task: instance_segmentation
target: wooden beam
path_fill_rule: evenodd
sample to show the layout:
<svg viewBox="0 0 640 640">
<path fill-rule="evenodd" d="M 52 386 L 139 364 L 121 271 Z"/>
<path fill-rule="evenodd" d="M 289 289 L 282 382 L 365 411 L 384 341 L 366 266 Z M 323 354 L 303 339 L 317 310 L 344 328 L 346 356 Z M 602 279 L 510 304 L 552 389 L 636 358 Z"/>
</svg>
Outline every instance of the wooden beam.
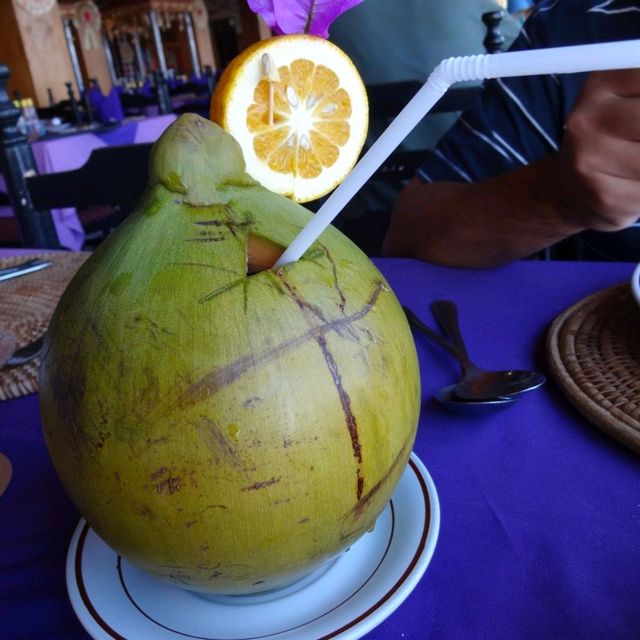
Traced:
<svg viewBox="0 0 640 640">
<path fill-rule="evenodd" d="M 11 89 L 20 91 L 21 95 L 32 97 L 38 106 L 48 106 L 49 98 L 47 89 L 50 88 L 56 102 L 65 99 L 65 82 L 74 80 L 73 72 L 64 36 L 62 21 L 57 3 L 46 13 L 39 15 L 30 13 L 14 0 L 5 0 L 0 3 L 0 59 L 11 66 Z"/>
</svg>

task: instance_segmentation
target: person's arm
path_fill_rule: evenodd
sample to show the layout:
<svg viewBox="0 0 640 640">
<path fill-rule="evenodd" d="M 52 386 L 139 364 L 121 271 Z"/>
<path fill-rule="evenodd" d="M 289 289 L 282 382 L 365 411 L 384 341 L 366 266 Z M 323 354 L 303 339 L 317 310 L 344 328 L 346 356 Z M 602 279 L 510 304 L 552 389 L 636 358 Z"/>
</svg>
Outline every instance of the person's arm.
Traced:
<svg viewBox="0 0 640 640">
<path fill-rule="evenodd" d="M 384 246 L 385 254 L 412 257 L 442 264 L 461 266 L 491 266 L 526 256 L 582 230 L 614 231 L 624 228 L 640 217 L 640 70 L 590 74 L 585 83 L 567 123 L 561 151 L 526 167 L 477 183 L 438 183 L 424 184 L 415 179 L 406 187 L 397 200 Z"/>
</svg>

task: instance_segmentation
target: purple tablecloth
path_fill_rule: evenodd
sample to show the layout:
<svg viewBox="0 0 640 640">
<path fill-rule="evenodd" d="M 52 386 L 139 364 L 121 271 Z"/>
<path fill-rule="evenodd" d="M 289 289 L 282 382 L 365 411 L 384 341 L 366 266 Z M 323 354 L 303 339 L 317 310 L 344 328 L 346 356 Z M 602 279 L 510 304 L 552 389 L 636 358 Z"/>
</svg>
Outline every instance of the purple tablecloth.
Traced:
<svg viewBox="0 0 640 640">
<path fill-rule="evenodd" d="M 174 114 L 160 116 L 127 122 L 103 133 L 86 133 L 62 136 L 33 142 L 32 147 L 39 173 L 53 173 L 77 169 L 86 163 L 94 149 L 109 146 L 116 146 L 149 142 L 155 142 L 168 125 L 176 119 Z M 74 208 L 54 209 L 52 214 L 60 242 L 63 247 L 73 250 L 81 250 L 85 235 Z M 5 190 L 4 181 L 0 175 L 0 190 Z"/>
<path fill-rule="evenodd" d="M 433 402 L 434 390 L 453 381 L 459 372 L 449 356 L 417 336 L 423 384 L 423 406 L 415 450 L 431 474 L 439 494 L 442 521 L 439 539 L 430 566 L 412 594 L 391 616 L 366 636 L 367 640 L 412 639 L 630 639 L 640 636 L 640 458 L 583 420 L 552 381 L 509 408 L 483 417 L 463 417 Z M 64 578 L 65 553 L 78 517 L 65 496 L 51 466 L 41 436 L 36 395 L 0 404 L 0 450 L 13 461 L 14 477 L 0 503 L 0 636 L 6 640 L 87 639 L 67 600 Z M 479 363 L 495 368 L 536 367 L 547 373 L 543 345 L 546 330 L 556 315 L 589 293 L 629 280 L 632 264 L 520 262 L 503 268 L 482 271 L 449 269 L 407 260 L 378 260 L 378 264 L 401 300 L 434 325 L 427 306 L 433 299 L 448 298 L 458 302 L 462 326 L 472 356 Z"/>
</svg>

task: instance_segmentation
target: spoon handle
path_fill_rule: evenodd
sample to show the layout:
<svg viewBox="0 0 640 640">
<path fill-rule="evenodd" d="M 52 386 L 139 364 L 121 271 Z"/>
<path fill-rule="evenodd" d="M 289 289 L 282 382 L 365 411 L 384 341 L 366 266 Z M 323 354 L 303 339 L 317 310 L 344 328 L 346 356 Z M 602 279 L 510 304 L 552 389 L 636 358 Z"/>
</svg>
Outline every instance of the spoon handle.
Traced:
<svg viewBox="0 0 640 640">
<path fill-rule="evenodd" d="M 420 331 L 429 337 L 434 342 L 454 356 L 462 364 L 462 356 L 454 346 L 425 324 L 408 308 L 403 306 L 403 309 L 410 325 L 414 328 Z"/>
<path fill-rule="evenodd" d="M 451 339 L 454 347 L 460 356 L 460 360 L 464 370 L 476 367 L 469 358 L 467 350 L 459 328 L 458 315 L 457 307 L 452 301 L 446 300 L 439 300 L 431 303 L 430 307 L 433 314 L 443 330 Z"/>
</svg>

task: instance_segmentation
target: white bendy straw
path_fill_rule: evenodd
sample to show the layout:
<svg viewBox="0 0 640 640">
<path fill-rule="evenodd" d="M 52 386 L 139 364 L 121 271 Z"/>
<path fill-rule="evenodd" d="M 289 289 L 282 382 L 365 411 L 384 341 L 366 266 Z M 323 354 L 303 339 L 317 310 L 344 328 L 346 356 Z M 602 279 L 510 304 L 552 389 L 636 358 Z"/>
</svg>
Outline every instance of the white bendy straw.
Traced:
<svg viewBox="0 0 640 640">
<path fill-rule="evenodd" d="M 573 73 L 640 67 L 640 40 L 624 41 L 501 53 L 449 58 L 442 61 L 433 71 L 426 82 L 355 166 L 349 175 L 336 189 L 275 263 L 274 268 L 298 260 L 379 167 L 444 94 L 451 84 L 456 82 L 504 77 Z"/>
</svg>

